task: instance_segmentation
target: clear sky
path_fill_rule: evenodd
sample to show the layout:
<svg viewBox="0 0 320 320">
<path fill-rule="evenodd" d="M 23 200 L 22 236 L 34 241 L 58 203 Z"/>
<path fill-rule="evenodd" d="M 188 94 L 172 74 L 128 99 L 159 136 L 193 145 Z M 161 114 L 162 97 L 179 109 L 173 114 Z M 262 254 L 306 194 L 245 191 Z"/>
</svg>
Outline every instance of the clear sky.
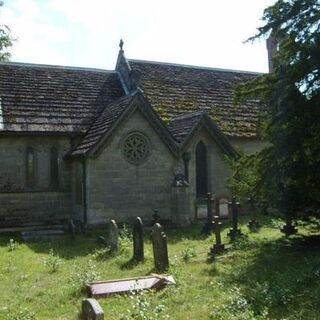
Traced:
<svg viewBox="0 0 320 320">
<path fill-rule="evenodd" d="M 262 24 L 261 19 L 264 8 L 275 3 L 275 0 L 165 0 L 158 1 L 150 0 L 42 0 L 4 0 L 4 6 L 1 10 L 0 22 L 8 25 L 17 39 L 12 50 L 12 61 L 114 69 L 119 48 L 118 44 L 121 37 L 124 41 L 124 48 L 126 56 L 131 59 L 150 60 L 231 69 L 267 72 L 267 55 L 264 40 L 253 44 L 242 42 L 256 33 L 256 28 Z"/>
</svg>

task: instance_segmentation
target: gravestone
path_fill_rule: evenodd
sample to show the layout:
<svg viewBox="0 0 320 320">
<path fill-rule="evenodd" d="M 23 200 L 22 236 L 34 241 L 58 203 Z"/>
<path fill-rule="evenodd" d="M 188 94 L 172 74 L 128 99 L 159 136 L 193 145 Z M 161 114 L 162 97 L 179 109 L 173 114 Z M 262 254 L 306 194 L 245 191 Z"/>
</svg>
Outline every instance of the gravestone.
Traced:
<svg viewBox="0 0 320 320">
<path fill-rule="evenodd" d="M 212 211 L 212 204 L 214 201 L 214 200 L 211 195 L 208 191 L 206 200 L 207 202 L 207 216 L 205 225 L 203 226 L 202 233 L 207 234 L 211 233 L 212 229 L 213 212 Z"/>
<path fill-rule="evenodd" d="M 251 219 L 248 223 L 248 228 L 252 231 L 254 231 L 260 228 L 260 224 L 259 223 L 256 219 L 256 208 L 254 199 L 251 197 L 249 197 L 247 201 L 248 203 L 250 214 Z"/>
<path fill-rule="evenodd" d="M 286 218 L 286 224 L 282 227 L 280 231 L 286 235 L 284 236 L 288 236 L 296 234 L 298 231 L 292 223 L 292 221 L 289 217 L 287 220 Z"/>
<path fill-rule="evenodd" d="M 118 227 L 114 219 L 110 221 L 109 230 L 109 240 L 110 250 L 114 252 L 117 251 L 118 251 L 119 247 L 118 239 L 119 235 L 119 232 Z"/>
<path fill-rule="evenodd" d="M 219 201 L 219 217 L 222 218 L 228 218 L 229 216 L 229 203 L 228 199 L 224 198 L 221 198 Z"/>
<path fill-rule="evenodd" d="M 96 299 L 89 298 L 83 300 L 82 303 L 81 319 L 86 320 L 104 320 L 104 313 L 100 305 Z"/>
<path fill-rule="evenodd" d="M 137 217 L 135 223 L 134 222 L 133 235 L 133 240 L 134 252 L 133 259 L 137 261 L 143 261 L 144 259 L 144 249 L 143 230 L 143 223 L 141 218 L 139 217 Z"/>
<path fill-rule="evenodd" d="M 161 224 L 157 223 L 153 226 L 153 227 L 151 235 L 153 248 L 154 260 L 155 267 L 159 272 L 164 271 L 169 268 L 168 250 L 167 247 L 167 239 L 165 234 L 162 230 Z"/>
<path fill-rule="evenodd" d="M 219 220 L 219 216 L 214 216 L 214 218 L 213 225 L 215 234 L 216 242 L 212 248 L 210 250 L 209 254 L 213 257 L 220 252 L 224 250 L 224 244 L 222 244 L 221 239 L 221 227 L 222 223 Z"/>
<path fill-rule="evenodd" d="M 233 195 L 232 200 L 229 204 L 231 206 L 232 222 L 232 228 L 229 232 L 228 235 L 231 239 L 235 239 L 236 237 L 241 236 L 243 235 L 241 231 L 238 227 L 238 207 L 240 207 L 240 203 L 235 201 L 237 200 L 236 199 Z"/>
</svg>

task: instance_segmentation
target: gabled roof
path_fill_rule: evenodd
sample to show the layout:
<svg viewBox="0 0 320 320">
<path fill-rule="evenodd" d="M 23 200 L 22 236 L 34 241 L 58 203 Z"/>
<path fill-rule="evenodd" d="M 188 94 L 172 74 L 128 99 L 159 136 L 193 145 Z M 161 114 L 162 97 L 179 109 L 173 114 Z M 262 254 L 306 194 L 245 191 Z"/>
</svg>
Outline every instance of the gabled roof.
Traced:
<svg viewBox="0 0 320 320">
<path fill-rule="evenodd" d="M 114 71 L 56 66 L 40 65 L 7 62 L 9 63 L 0 63 L 0 131 L 12 132 L 44 132 L 65 133 L 86 131 L 101 112 L 104 106 L 121 97 L 124 93 L 118 74 Z"/>
<path fill-rule="evenodd" d="M 159 113 L 161 117 L 168 120 L 179 115 L 197 111 L 204 111 L 208 113 L 223 133 L 230 137 L 257 137 L 260 114 L 262 108 L 258 100 L 253 100 L 249 101 L 245 104 L 238 106 L 233 106 L 233 97 L 234 85 L 247 81 L 257 76 L 258 73 L 189 66 L 147 61 L 132 60 L 128 59 L 129 64 L 132 72 L 139 73 L 140 77 L 139 85 L 155 110 Z"/>
<path fill-rule="evenodd" d="M 237 158 L 239 155 L 222 132 L 216 125 L 208 114 L 202 111 L 198 111 L 180 116 L 174 117 L 169 124 L 168 127 L 169 130 L 179 145 L 182 151 L 190 140 L 203 128 L 205 128 L 219 147 L 230 157 Z"/>
<path fill-rule="evenodd" d="M 106 106 L 104 110 L 87 132 L 83 139 L 71 152 L 67 157 L 73 157 L 96 156 L 100 153 L 107 139 L 112 133 L 115 128 L 130 114 L 139 108 L 140 111 L 144 114 L 146 119 L 173 153 L 176 157 L 179 153 L 179 149 L 167 128 L 145 98 L 140 90 L 139 90 L 132 94 L 121 98 Z"/>
</svg>

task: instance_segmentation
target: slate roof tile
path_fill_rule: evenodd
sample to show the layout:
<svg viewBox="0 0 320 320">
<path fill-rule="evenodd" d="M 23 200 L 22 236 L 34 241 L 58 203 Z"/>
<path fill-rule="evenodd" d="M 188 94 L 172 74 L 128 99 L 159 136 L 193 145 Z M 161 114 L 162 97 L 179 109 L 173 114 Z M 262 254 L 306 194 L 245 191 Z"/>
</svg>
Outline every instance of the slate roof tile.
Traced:
<svg viewBox="0 0 320 320">
<path fill-rule="evenodd" d="M 236 107 L 233 104 L 233 97 L 234 85 L 247 81 L 258 75 L 258 73 L 254 73 L 237 71 L 205 68 L 146 61 L 132 60 L 128 59 L 129 63 L 133 70 L 140 72 L 141 76 L 139 85 L 155 110 L 158 112 L 163 119 L 167 120 L 182 114 L 198 111 L 206 111 L 212 118 L 225 135 L 232 137 L 258 137 L 258 127 L 262 109 L 259 101 L 255 100 L 248 101 L 247 103 Z"/>
<path fill-rule="evenodd" d="M 54 66 L 37 65 L 18 63 L 0 63 L 0 131 L 25 131 L 69 133 L 87 130 L 106 105 L 122 96 L 124 92 L 117 73 L 103 70 Z"/>
<path fill-rule="evenodd" d="M 85 154 L 92 148 L 97 145 L 99 141 L 109 130 L 112 126 L 118 119 L 128 106 L 133 96 L 129 96 L 125 96 L 107 105 L 101 114 L 93 124 L 88 131 L 83 139 L 70 154 L 74 156 Z"/>
</svg>

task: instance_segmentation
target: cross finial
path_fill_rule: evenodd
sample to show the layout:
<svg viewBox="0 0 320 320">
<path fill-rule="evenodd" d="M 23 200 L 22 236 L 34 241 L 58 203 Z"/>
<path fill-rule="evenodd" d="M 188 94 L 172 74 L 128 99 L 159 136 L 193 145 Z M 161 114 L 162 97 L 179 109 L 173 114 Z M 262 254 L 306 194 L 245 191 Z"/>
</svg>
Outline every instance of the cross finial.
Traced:
<svg viewBox="0 0 320 320">
<path fill-rule="evenodd" d="M 120 41 L 119 45 L 121 52 L 123 49 L 123 45 L 124 43 L 122 39 L 120 39 Z"/>
</svg>

